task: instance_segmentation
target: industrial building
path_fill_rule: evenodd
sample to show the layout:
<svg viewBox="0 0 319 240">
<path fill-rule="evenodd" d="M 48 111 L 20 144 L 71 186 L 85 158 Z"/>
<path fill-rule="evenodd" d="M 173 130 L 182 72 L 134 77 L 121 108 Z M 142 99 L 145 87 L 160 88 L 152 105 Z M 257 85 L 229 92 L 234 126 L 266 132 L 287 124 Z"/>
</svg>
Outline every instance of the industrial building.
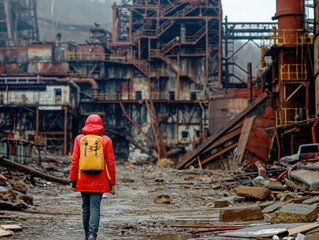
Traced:
<svg viewBox="0 0 319 240">
<path fill-rule="evenodd" d="M 84 43 L 64 42 L 59 35 L 51 42 L 40 42 L 36 6 L 36 1 L 27 0 L 23 1 L 3 0 L 0 4 L 1 29 L 0 72 L 0 129 L 4 139 L 16 139 L 1 149 L 8 155 L 17 155 L 14 145 L 24 140 L 40 145 L 44 144 L 47 150 L 60 152 L 66 155 L 72 151 L 72 143 L 88 115 L 94 113 L 101 115 L 108 134 L 113 139 L 117 161 L 153 162 L 159 159 L 170 159 L 180 168 L 193 166 L 232 169 L 242 166 L 264 172 L 266 163 L 273 163 L 285 155 L 294 153 L 300 143 L 316 142 L 317 136 L 318 93 L 317 36 L 318 27 L 308 14 L 305 18 L 305 11 L 319 11 L 313 1 L 293 0 L 277 0 L 277 9 L 273 22 L 246 23 L 230 22 L 222 14 L 222 0 L 143 0 L 123 1 L 112 6 L 113 17 L 112 32 L 97 26 L 90 28 L 90 39 Z M 252 66 L 248 63 L 246 69 L 239 66 L 234 57 L 246 45 L 245 41 L 252 42 L 260 47 L 262 56 L 258 74 L 252 74 Z M 240 40 L 244 42 L 240 48 L 235 49 L 234 42 Z"/>
</svg>

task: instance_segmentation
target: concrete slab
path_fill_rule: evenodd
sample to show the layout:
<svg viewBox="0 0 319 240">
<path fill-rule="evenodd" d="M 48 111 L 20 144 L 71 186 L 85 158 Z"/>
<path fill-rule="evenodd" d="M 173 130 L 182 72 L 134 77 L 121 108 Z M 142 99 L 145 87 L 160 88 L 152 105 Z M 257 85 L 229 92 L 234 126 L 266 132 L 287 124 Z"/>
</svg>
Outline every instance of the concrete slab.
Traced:
<svg viewBox="0 0 319 240">
<path fill-rule="evenodd" d="M 291 177 L 292 178 L 308 185 L 311 188 L 308 190 L 314 191 L 318 191 L 319 189 L 319 172 L 315 171 L 307 170 L 300 169 L 302 170 L 297 170 L 291 171 L 290 175 Z"/>
<path fill-rule="evenodd" d="M 282 206 L 282 207 L 279 211 L 275 212 L 273 216 L 270 220 L 270 222 L 274 224 L 281 223 L 288 223 L 309 222 L 313 222 L 316 220 L 318 213 L 318 208 L 316 204 L 311 205 L 301 204 L 287 204 Z"/>
</svg>

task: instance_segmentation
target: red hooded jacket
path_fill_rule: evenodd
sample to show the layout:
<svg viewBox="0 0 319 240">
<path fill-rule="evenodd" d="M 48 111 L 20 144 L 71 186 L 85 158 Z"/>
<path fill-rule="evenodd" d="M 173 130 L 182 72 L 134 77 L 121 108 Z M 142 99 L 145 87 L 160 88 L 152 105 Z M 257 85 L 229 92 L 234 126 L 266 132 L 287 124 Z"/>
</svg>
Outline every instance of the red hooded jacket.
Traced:
<svg viewBox="0 0 319 240">
<path fill-rule="evenodd" d="M 82 134 L 80 135 L 77 136 L 74 143 L 74 147 L 72 157 L 72 162 L 70 174 L 70 180 L 72 181 L 76 180 L 76 191 L 81 192 L 89 192 L 102 193 L 109 192 L 110 190 L 109 184 L 115 184 L 115 159 L 114 155 L 112 142 L 110 138 L 104 135 L 105 131 L 102 120 L 99 115 L 90 115 L 86 121 L 84 128 L 82 130 Z M 85 174 L 81 173 L 81 177 L 82 178 L 78 179 L 78 172 L 80 153 L 80 149 L 81 139 L 84 135 L 83 134 L 89 134 L 103 135 L 102 137 L 102 141 L 104 156 L 108 169 L 111 179 L 109 180 L 106 172 L 106 168 L 99 174 L 95 175 L 91 174 Z"/>
</svg>

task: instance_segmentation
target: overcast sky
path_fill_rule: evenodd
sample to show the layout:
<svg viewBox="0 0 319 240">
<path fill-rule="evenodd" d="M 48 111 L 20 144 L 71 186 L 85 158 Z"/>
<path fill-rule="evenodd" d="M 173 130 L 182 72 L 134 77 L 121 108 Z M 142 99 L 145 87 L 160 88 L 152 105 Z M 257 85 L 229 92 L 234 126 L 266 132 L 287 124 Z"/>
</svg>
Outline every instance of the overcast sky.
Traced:
<svg viewBox="0 0 319 240">
<path fill-rule="evenodd" d="M 235 22 L 233 21 L 248 22 L 270 22 L 272 21 L 271 17 L 275 16 L 276 8 L 276 0 L 222 0 L 223 8 L 223 16 L 228 16 L 228 21 Z"/>
</svg>

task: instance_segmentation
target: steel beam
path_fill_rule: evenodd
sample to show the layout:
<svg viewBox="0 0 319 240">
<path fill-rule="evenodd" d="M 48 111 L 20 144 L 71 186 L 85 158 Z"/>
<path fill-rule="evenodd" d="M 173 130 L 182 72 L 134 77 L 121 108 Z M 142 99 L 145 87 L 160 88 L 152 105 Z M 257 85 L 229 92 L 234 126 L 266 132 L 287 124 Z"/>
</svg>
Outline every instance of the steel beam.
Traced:
<svg viewBox="0 0 319 240">
<path fill-rule="evenodd" d="M 124 107 L 122 102 L 119 102 L 119 103 L 124 114 L 131 123 L 139 130 L 152 145 L 155 149 L 159 150 L 155 143 L 146 135 L 140 127 L 136 124 L 134 120 L 133 121 L 127 113 Z"/>
</svg>

